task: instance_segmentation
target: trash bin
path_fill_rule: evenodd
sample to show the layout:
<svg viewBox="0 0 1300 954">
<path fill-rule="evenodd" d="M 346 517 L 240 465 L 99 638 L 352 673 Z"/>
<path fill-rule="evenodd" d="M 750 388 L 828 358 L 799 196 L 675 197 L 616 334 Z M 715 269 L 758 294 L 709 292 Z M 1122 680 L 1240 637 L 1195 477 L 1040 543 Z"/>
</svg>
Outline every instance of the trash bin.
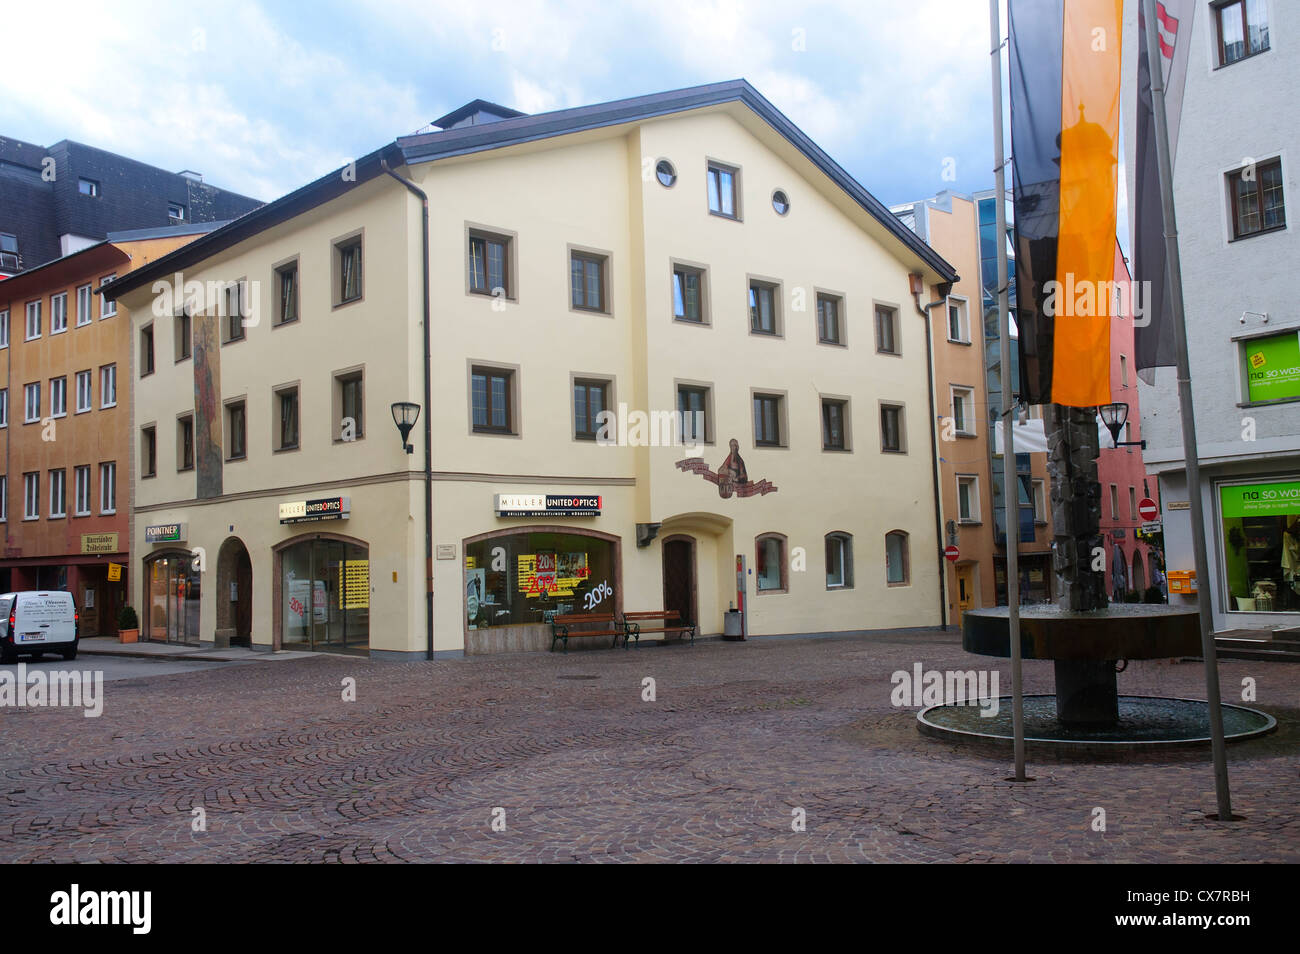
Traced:
<svg viewBox="0 0 1300 954">
<path fill-rule="evenodd" d="M 734 641 L 743 640 L 742 615 L 740 611 L 732 609 L 727 611 L 724 615 L 724 639 Z"/>
</svg>

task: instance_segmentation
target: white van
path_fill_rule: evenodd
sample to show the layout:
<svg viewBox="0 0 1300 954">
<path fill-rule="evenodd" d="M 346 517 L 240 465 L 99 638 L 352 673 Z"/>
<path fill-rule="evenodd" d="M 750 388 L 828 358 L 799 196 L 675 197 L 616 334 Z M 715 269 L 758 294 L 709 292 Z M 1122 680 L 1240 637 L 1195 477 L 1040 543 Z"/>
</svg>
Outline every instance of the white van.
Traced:
<svg viewBox="0 0 1300 954">
<path fill-rule="evenodd" d="M 79 616 L 71 593 L 66 591 L 25 591 L 16 593 L 0 594 L 0 662 L 11 663 L 20 655 L 30 655 L 35 661 L 45 653 L 58 653 L 70 661 L 76 658 L 79 636 Z"/>
</svg>

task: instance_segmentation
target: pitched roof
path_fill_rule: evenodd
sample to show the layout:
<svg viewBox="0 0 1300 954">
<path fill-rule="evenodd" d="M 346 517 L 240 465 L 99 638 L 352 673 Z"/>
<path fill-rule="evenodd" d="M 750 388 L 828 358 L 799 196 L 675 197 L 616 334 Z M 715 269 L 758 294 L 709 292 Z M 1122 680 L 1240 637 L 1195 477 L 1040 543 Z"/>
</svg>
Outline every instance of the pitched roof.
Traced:
<svg viewBox="0 0 1300 954">
<path fill-rule="evenodd" d="M 948 280 L 958 277 L 950 264 L 906 227 L 879 201 L 744 79 L 740 79 L 534 115 L 499 120 L 488 124 L 468 126 L 397 138 L 408 165 L 535 141 L 603 127 L 639 121 L 683 111 L 734 102 L 742 102 L 784 138 L 891 233 Z"/>
<path fill-rule="evenodd" d="M 150 281 L 154 274 L 165 274 L 231 246 L 253 234 L 336 197 L 351 186 L 383 173 L 378 159 L 385 157 L 391 166 L 410 165 L 511 146 L 733 102 L 743 103 L 807 158 L 837 186 L 909 250 L 949 282 L 958 279 L 953 266 L 901 222 L 887 208 L 746 81 L 741 79 L 532 115 L 520 115 L 484 123 L 401 137 L 357 162 L 356 182 L 344 183 L 336 171 L 132 273 L 105 287 L 110 298 Z M 477 100 L 443 118 L 475 111 Z"/>
</svg>

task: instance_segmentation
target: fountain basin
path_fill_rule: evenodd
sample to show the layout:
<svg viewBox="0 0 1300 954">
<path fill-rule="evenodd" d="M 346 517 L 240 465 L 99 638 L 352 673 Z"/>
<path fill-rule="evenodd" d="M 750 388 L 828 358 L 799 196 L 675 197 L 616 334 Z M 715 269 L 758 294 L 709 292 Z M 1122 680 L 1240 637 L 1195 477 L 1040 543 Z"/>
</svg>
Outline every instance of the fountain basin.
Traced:
<svg viewBox="0 0 1300 954">
<path fill-rule="evenodd" d="M 1201 648 L 1198 609 L 1160 604 L 1113 604 L 1097 611 L 1065 612 L 1055 605 L 1022 606 L 1020 613 L 1020 641 L 1022 659 L 1089 661 L 1166 658 L 1200 654 Z M 962 616 L 963 649 L 976 654 L 1005 658 L 1010 656 L 1009 607 L 1001 606 L 967 611 Z"/>
<path fill-rule="evenodd" d="M 1161 604 L 1115 604 L 1093 611 L 1065 611 L 1053 604 L 1020 607 L 1020 643 L 1022 659 L 1054 660 L 1056 685 L 1056 717 L 1059 722 L 1081 729 L 1090 727 L 1102 729 L 1115 726 L 1120 718 L 1115 664 L 1118 660 L 1167 658 L 1200 653 L 1200 624 L 1197 610 Z M 977 654 L 1005 658 L 1010 656 L 1010 620 L 1008 606 L 967 611 L 963 616 L 963 649 Z"/>
<path fill-rule="evenodd" d="M 1139 696 L 1118 696 L 1118 720 L 1112 727 L 1078 727 L 1061 722 L 1056 711 L 1056 698 L 1050 695 L 1028 695 L 1024 697 L 1025 741 L 1040 748 L 1104 754 L 1146 751 L 1169 748 L 1194 748 L 1210 744 L 1208 703 L 1200 700 Z M 982 742 L 999 747 L 1012 746 L 1011 697 L 1000 697 L 997 715 L 984 717 L 979 706 L 943 705 L 929 706 L 918 713 L 918 729 L 927 736 L 970 742 Z M 1267 734 L 1276 730 L 1276 720 L 1268 714 L 1242 706 L 1222 705 L 1226 740 L 1232 743 Z"/>
</svg>

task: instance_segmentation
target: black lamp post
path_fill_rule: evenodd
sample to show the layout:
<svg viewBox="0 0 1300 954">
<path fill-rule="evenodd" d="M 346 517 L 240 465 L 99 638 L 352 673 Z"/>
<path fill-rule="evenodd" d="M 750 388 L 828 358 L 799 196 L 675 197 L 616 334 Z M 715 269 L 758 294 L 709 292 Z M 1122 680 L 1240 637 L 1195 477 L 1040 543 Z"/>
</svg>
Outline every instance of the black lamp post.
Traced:
<svg viewBox="0 0 1300 954">
<path fill-rule="evenodd" d="M 1118 440 L 1120 434 L 1123 429 L 1128 417 L 1129 407 L 1127 403 L 1112 403 L 1099 406 L 1098 410 L 1103 422 L 1111 434 L 1114 449 L 1123 446 L 1138 446 L 1145 450 L 1146 444 L 1145 440 L 1135 442 Z"/>
<path fill-rule="evenodd" d="M 410 402 L 404 401 L 392 403 L 391 410 L 393 419 L 400 433 L 404 450 L 408 454 L 413 454 L 413 446 L 406 441 L 420 414 L 420 405 Z"/>
</svg>

